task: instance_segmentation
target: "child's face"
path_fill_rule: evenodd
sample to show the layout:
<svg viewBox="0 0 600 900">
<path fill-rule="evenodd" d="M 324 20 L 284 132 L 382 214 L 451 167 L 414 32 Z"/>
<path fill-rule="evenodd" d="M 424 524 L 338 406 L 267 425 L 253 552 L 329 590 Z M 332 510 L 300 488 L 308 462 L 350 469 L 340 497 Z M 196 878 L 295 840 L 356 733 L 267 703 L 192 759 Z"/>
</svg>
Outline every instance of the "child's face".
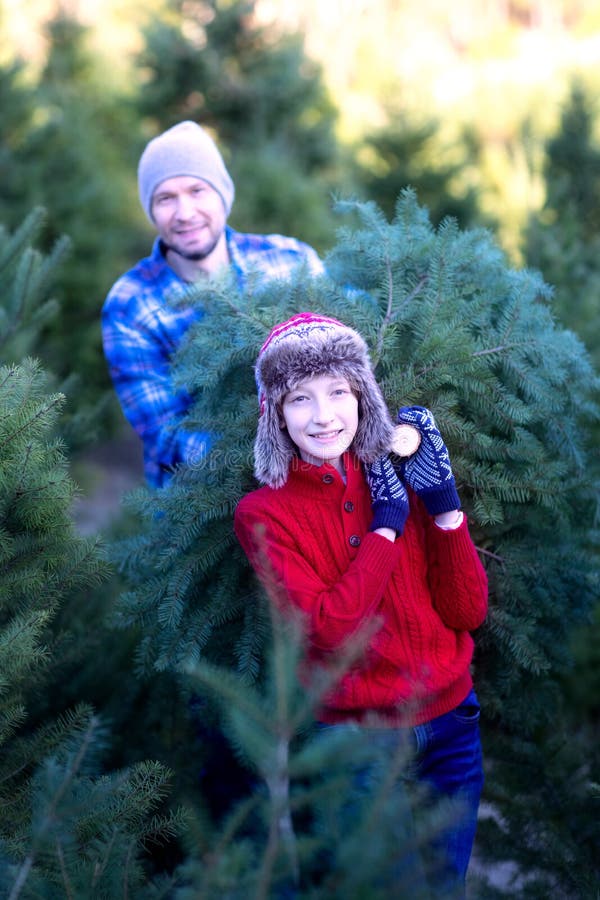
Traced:
<svg viewBox="0 0 600 900">
<path fill-rule="evenodd" d="M 334 375 L 322 375 L 304 380 L 284 397 L 282 404 L 282 417 L 291 439 L 296 445 L 303 460 L 318 465 L 327 460 L 342 472 L 341 456 L 350 446 L 358 428 L 358 399 L 346 378 Z"/>
</svg>

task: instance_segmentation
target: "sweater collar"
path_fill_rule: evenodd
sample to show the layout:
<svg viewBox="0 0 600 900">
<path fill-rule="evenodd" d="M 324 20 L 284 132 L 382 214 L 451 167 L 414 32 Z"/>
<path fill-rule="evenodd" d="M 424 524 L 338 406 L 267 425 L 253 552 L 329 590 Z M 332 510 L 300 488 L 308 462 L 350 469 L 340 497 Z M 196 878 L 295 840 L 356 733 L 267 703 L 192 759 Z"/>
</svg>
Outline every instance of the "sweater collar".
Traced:
<svg viewBox="0 0 600 900">
<path fill-rule="evenodd" d="M 294 457 L 290 465 L 287 484 L 305 493 L 316 494 L 322 497 L 324 487 L 329 488 L 330 496 L 338 496 L 348 490 L 352 490 L 362 479 L 362 464 L 356 455 L 349 450 L 342 456 L 346 475 L 346 484 L 335 467 L 328 462 L 318 465 L 303 461 L 298 457 Z"/>
</svg>

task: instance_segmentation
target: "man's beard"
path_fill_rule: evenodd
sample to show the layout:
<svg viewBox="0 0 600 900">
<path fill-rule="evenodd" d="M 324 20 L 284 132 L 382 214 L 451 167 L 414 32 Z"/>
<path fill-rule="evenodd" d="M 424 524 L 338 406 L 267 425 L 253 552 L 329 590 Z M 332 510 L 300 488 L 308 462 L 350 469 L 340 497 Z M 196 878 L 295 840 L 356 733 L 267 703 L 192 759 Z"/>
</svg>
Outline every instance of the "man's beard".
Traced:
<svg viewBox="0 0 600 900">
<path fill-rule="evenodd" d="M 165 242 L 164 240 L 162 241 L 165 253 L 168 251 L 175 254 L 184 259 L 192 261 L 200 261 L 205 259 L 211 255 L 219 242 L 220 237 L 216 237 L 208 247 L 199 250 L 187 251 L 179 249 Z"/>
</svg>

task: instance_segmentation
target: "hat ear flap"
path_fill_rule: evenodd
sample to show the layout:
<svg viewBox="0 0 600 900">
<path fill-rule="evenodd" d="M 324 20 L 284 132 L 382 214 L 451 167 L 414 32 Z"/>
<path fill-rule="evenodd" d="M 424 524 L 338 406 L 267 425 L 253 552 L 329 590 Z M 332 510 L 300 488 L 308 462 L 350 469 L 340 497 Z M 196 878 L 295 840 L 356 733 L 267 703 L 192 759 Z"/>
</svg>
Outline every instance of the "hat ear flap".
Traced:
<svg viewBox="0 0 600 900">
<path fill-rule="evenodd" d="M 292 459 L 296 454 L 296 449 L 286 429 L 281 427 L 281 418 L 275 404 L 266 400 L 263 413 L 259 418 L 254 448 L 254 473 L 259 482 L 275 488 L 281 487 L 287 479 L 290 464 Z"/>
<path fill-rule="evenodd" d="M 359 421 L 357 430 L 353 443 L 354 451 L 361 461 L 370 463 L 379 457 L 388 453 L 390 448 L 393 434 L 393 426 L 388 408 L 384 400 L 380 389 L 370 371 L 366 373 L 359 387 Z"/>
</svg>

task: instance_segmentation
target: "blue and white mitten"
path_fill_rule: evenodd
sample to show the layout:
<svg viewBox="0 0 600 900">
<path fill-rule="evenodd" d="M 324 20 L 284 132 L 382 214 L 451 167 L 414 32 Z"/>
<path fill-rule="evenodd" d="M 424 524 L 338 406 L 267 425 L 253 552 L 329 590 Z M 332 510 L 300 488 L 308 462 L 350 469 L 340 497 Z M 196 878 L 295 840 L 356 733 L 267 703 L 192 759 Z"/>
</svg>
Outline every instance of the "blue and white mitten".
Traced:
<svg viewBox="0 0 600 900">
<path fill-rule="evenodd" d="M 378 528 L 386 527 L 395 530 L 398 534 L 402 533 L 409 511 L 409 505 L 408 496 L 405 488 L 388 457 L 379 457 L 374 463 L 365 466 L 365 472 L 372 499 L 373 519 L 369 529 L 372 531 Z"/>
<path fill-rule="evenodd" d="M 422 406 L 401 407 L 398 413 L 398 422 L 409 424 L 417 428 L 422 436 L 418 450 L 402 465 L 402 473 L 406 482 L 422 499 L 429 514 L 435 515 L 461 508 L 460 500 L 456 488 L 448 451 L 431 412 Z"/>
</svg>

